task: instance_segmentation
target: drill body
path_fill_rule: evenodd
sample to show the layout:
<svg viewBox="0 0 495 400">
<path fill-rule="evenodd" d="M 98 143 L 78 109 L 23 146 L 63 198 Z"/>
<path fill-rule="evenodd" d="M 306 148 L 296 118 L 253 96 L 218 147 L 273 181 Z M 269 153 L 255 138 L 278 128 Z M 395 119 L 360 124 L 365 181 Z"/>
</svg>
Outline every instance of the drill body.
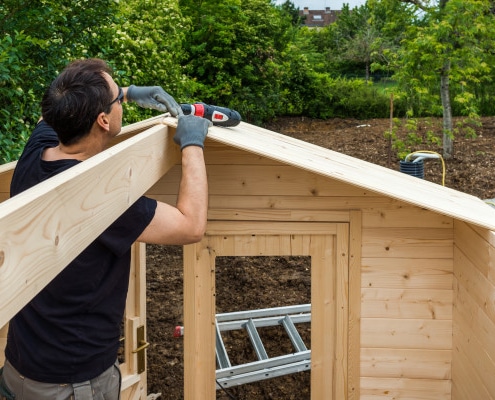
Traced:
<svg viewBox="0 0 495 400">
<path fill-rule="evenodd" d="M 223 107 L 205 104 L 206 103 L 196 103 L 192 104 L 181 104 L 180 106 L 185 116 L 191 114 L 196 116 L 205 118 L 212 121 L 213 125 L 227 127 L 231 127 L 236 126 L 242 121 L 240 114 L 235 110 Z"/>
</svg>

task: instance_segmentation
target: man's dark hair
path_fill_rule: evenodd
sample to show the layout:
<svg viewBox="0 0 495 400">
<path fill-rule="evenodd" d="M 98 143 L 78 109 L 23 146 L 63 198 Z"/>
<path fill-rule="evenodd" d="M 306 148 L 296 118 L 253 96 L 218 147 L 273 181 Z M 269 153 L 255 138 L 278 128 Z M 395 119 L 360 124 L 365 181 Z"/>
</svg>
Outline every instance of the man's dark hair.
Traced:
<svg viewBox="0 0 495 400">
<path fill-rule="evenodd" d="M 51 84 L 44 94 L 41 104 L 43 120 L 55 130 L 61 143 L 65 145 L 70 145 L 76 143 L 89 133 L 100 112 L 110 113 L 113 96 L 108 83 L 103 74 L 105 72 L 111 75 L 111 69 L 103 60 L 97 59 L 76 60 L 69 64 Z"/>
</svg>

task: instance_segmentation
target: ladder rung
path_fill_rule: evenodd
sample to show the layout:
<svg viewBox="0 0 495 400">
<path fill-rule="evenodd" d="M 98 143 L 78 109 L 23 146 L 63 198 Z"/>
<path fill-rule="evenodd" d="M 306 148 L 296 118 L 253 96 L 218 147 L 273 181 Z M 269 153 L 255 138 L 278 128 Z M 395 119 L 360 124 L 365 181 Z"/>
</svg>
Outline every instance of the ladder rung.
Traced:
<svg viewBox="0 0 495 400">
<path fill-rule="evenodd" d="M 224 331 L 244 329 L 244 327 L 247 323 L 249 319 L 240 319 L 231 321 L 225 320 L 222 322 L 218 322 L 218 324 L 220 331 Z M 275 316 L 271 317 L 251 319 L 257 328 L 273 326 L 280 325 L 285 316 Z M 311 321 L 311 313 L 307 314 L 302 314 L 290 315 L 291 320 L 295 323 L 305 323 Z"/>
<path fill-rule="evenodd" d="M 291 341 L 295 348 L 297 352 L 299 352 L 307 350 L 307 348 L 304 343 L 295 326 L 295 325 L 289 316 L 286 316 L 282 321 L 282 325 L 283 325 L 286 331 L 289 336 Z"/>
<path fill-rule="evenodd" d="M 263 360 L 268 359 L 268 355 L 262 343 L 261 339 L 259 335 L 252 319 L 249 319 L 245 326 L 254 348 L 257 356 L 259 360 Z"/>
<path fill-rule="evenodd" d="M 289 354 L 275 357 L 265 360 L 252 362 L 234 366 L 224 370 L 216 370 L 217 378 L 223 378 L 239 374 L 244 374 L 254 372 L 263 369 L 268 369 L 303 361 L 310 362 L 311 356 L 311 350 L 307 350 L 302 352 Z"/>
<path fill-rule="evenodd" d="M 283 316 L 287 314 L 291 314 L 310 313 L 311 309 L 311 304 L 304 304 L 302 305 L 298 305 L 283 307 L 279 307 L 269 308 L 254 310 L 242 311 L 226 313 L 220 313 L 216 315 L 217 321 L 221 323 L 225 321 L 242 320 L 253 319 L 265 317 L 278 316 Z"/>
</svg>

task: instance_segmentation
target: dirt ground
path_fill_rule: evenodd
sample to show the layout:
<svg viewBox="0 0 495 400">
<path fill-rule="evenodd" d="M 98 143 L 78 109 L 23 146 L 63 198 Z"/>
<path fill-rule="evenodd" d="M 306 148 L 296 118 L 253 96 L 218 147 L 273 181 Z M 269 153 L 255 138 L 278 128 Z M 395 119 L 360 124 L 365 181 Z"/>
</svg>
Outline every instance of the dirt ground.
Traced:
<svg viewBox="0 0 495 400">
<path fill-rule="evenodd" d="M 147 332 L 150 345 L 148 352 L 148 393 L 161 393 L 161 399 L 183 399 L 183 338 L 173 338 L 174 327 L 182 324 L 182 248 L 175 246 L 148 246 L 147 251 Z M 301 258 L 266 257 L 263 261 L 264 265 L 259 265 L 259 258 L 240 258 L 223 257 L 218 262 L 216 275 L 217 297 L 217 312 L 228 312 L 306 303 L 310 302 L 310 276 L 308 270 L 308 260 Z M 268 129 L 319 145 L 348 155 L 393 169 L 399 170 L 399 163 L 393 154 L 389 158 L 389 144 L 383 133 L 390 129 L 390 121 L 386 119 L 361 120 L 349 119 L 313 120 L 305 118 L 283 118 L 266 125 Z M 445 186 L 468 193 L 483 199 L 495 199 L 495 184 L 492 180 L 492 172 L 495 165 L 495 117 L 482 118 L 483 126 L 476 129 L 477 137 L 473 139 L 457 136 L 454 143 L 454 156 L 445 162 Z M 303 400 L 310 398 L 309 390 L 310 372 L 308 371 L 230 388 L 226 392 L 217 390 L 217 399 L 254 400 L 258 399 Z M 233 365 L 257 360 L 244 332 L 232 332 L 224 340 Z M 276 356 L 290 348 L 286 335 L 277 328 L 264 328 L 262 335 L 269 356 Z M 440 160 L 429 160 L 424 163 L 424 179 L 442 184 L 442 166 Z M 420 121 L 418 133 L 425 136 L 426 131 L 433 128 L 436 133 L 441 132 L 441 119 Z M 310 327 L 304 325 L 298 330 L 309 349 Z M 441 148 L 422 143 L 412 150 L 427 150 L 442 153 Z"/>
</svg>

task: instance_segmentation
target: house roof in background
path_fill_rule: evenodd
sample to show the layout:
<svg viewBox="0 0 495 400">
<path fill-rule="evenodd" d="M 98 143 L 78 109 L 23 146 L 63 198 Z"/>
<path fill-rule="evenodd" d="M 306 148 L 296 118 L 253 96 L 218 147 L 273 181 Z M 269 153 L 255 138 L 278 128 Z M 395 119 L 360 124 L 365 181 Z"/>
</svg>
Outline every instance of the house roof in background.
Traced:
<svg viewBox="0 0 495 400">
<path fill-rule="evenodd" d="M 331 10 L 330 7 L 326 7 L 326 9 L 322 10 L 311 10 L 307 7 L 303 7 L 305 8 L 299 11 L 299 16 L 304 18 L 303 25 L 310 27 L 323 27 L 335 22 L 338 18 L 341 12 L 340 10 Z"/>
</svg>

